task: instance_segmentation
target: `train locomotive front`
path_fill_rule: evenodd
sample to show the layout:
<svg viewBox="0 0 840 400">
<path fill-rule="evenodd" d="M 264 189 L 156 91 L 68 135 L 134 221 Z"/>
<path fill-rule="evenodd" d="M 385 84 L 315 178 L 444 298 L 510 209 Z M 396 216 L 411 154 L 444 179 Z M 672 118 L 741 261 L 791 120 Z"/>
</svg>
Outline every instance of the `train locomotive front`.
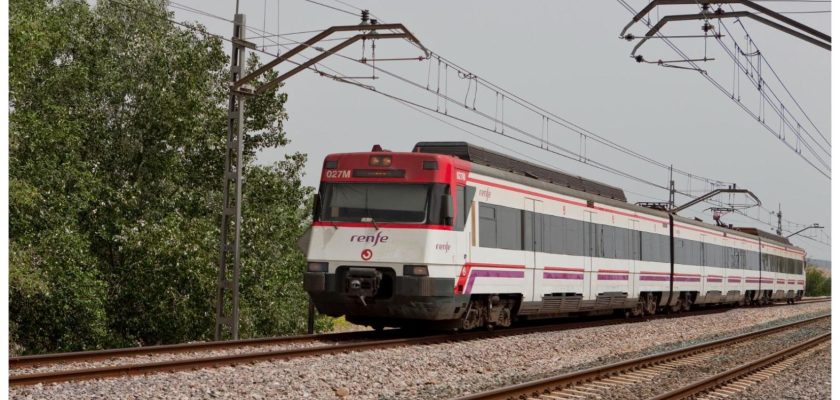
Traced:
<svg viewBox="0 0 840 400">
<path fill-rule="evenodd" d="M 320 313 L 336 317 L 344 315 L 349 322 L 380 328 L 386 326 L 408 326 L 420 323 L 456 327 L 469 299 L 469 295 L 457 294 L 455 288 L 458 274 L 467 257 L 468 246 L 457 234 L 458 222 L 463 227 L 463 211 L 457 207 L 456 200 L 460 197 L 465 205 L 463 186 L 469 164 L 450 156 L 414 152 L 404 153 L 384 151 L 376 145 L 371 152 L 361 153 L 332 154 L 326 157 L 307 245 L 308 264 L 303 283 Z"/>
</svg>

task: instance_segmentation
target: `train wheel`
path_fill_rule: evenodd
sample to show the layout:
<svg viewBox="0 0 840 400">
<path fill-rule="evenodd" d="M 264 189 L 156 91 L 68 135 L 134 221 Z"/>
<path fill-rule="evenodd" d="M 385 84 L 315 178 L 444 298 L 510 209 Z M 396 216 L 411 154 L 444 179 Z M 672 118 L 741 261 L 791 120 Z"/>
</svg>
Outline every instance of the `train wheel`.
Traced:
<svg viewBox="0 0 840 400">
<path fill-rule="evenodd" d="M 497 321 L 497 325 L 505 328 L 510 327 L 512 323 L 511 312 L 510 308 L 504 307 L 501 311 Z"/>
<path fill-rule="evenodd" d="M 480 327 L 485 324 L 484 311 L 484 307 L 481 301 L 472 300 L 470 304 L 469 308 L 464 315 L 461 326 L 463 330 L 471 330 Z"/>
<path fill-rule="evenodd" d="M 674 304 L 669 307 L 671 313 L 676 313 L 682 310 L 683 297 L 680 297 L 675 304 Z"/>
<path fill-rule="evenodd" d="M 653 315 L 656 314 L 657 306 L 657 302 L 655 297 L 652 293 L 648 293 L 646 296 L 645 310 L 645 314 L 649 315 Z"/>
<path fill-rule="evenodd" d="M 645 306 L 645 297 L 641 296 L 640 297 L 638 301 L 634 307 L 629 310 L 629 315 L 632 317 L 639 317 L 643 315 L 644 314 Z"/>
<path fill-rule="evenodd" d="M 683 299 L 682 306 L 682 310 L 685 311 L 689 311 L 691 307 L 692 304 L 691 297 L 692 296 L 688 295 Z"/>
</svg>

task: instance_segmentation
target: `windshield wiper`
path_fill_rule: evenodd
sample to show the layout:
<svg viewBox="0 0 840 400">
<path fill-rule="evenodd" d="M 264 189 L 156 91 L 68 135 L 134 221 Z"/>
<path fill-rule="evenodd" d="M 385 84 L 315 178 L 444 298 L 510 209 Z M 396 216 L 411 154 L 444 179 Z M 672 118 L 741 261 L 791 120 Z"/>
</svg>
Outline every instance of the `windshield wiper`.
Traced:
<svg viewBox="0 0 840 400">
<path fill-rule="evenodd" d="M 364 205 L 367 216 L 366 218 L 362 218 L 363 223 L 364 222 L 371 222 L 377 231 L 379 230 L 378 226 L 375 221 L 373 217 L 371 215 L 370 210 L 368 206 L 368 196 L 366 192 L 365 199 L 365 205 Z"/>
<path fill-rule="evenodd" d="M 378 226 L 376 222 L 373 217 L 368 216 L 361 219 L 362 222 L 368 222 L 372 223 L 376 230 L 379 230 Z M 368 215 L 370 215 L 369 213 L 368 211 Z"/>
</svg>

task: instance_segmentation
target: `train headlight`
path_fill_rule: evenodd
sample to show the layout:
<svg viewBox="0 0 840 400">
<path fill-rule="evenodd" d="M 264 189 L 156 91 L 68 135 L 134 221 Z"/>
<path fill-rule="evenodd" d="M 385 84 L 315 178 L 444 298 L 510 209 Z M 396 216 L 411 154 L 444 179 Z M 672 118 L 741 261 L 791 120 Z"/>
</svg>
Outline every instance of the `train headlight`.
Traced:
<svg viewBox="0 0 840 400">
<path fill-rule="evenodd" d="M 327 272 L 328 270 L 328 263 L 324 262 L 309 262 L 307 266 L 307 271 L 310 272 Z"/>
<path fill-rule="evenodd" d="M 391 161 L 392 161 L 390 156 L 371 156 L 369 159 L 369 165 L 372 166 L 382 166 L 387 167 L 391 165 Z"/>
<path fill-rule="evenodd" d="M 428 276 L 428 267 L 425 265 L 404 265 L 403 274 L 405 276 Z"/>
</svg>

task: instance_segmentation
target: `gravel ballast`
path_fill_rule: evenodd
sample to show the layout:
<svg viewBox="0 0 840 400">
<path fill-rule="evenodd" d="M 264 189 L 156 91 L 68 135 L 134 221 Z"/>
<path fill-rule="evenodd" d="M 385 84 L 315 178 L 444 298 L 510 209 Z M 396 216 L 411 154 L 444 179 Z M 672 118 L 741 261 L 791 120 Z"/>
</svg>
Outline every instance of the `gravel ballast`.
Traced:
<svg viewBox="0 0 840 400">
<path fill-rule="evenodd" d="M 801 360 L 797 364 L 782 371 L 771 378 L 740 393 L 740 398 L 744 400 L 764 400 L 768 399 L 793 400 L 819 400 L 831 398 L 831 343 L 822 345 L 813 353 Z"/>
<path fill-rule="evenodd" d="M 398 398 L 414 399 L 449 398 L 530 380 L 716 339 L 825 313 L 830 310 L 830 303 L 813 303 L 794 306 L 734 309 L 723 313 L 554 332 L 547 332 L 455 343 L 405 347 L 280 361 L 272 361 L 229 367 L 101 380 L 12 388 L 9 395 L 16 399 L 141 398 L 241 398 L 245 399 L 296 398 L 328 399 L 333 398 L 361 399 Z"/>
<path fill-rule="evenodd" d="M 605 400 L 639 400 L 648 399 L 728 370 L 805 341 L 830 331 L 830 321 L 822 320 L 801 327 L 764 336 L 708 352 L 713 356 L 701 363 L 684 367 L 664 374 L 659 374 L 651 380 L 641 382 L 635 385 L 617 386 L 608 393 L 599 397 Z"/>
</svg>

